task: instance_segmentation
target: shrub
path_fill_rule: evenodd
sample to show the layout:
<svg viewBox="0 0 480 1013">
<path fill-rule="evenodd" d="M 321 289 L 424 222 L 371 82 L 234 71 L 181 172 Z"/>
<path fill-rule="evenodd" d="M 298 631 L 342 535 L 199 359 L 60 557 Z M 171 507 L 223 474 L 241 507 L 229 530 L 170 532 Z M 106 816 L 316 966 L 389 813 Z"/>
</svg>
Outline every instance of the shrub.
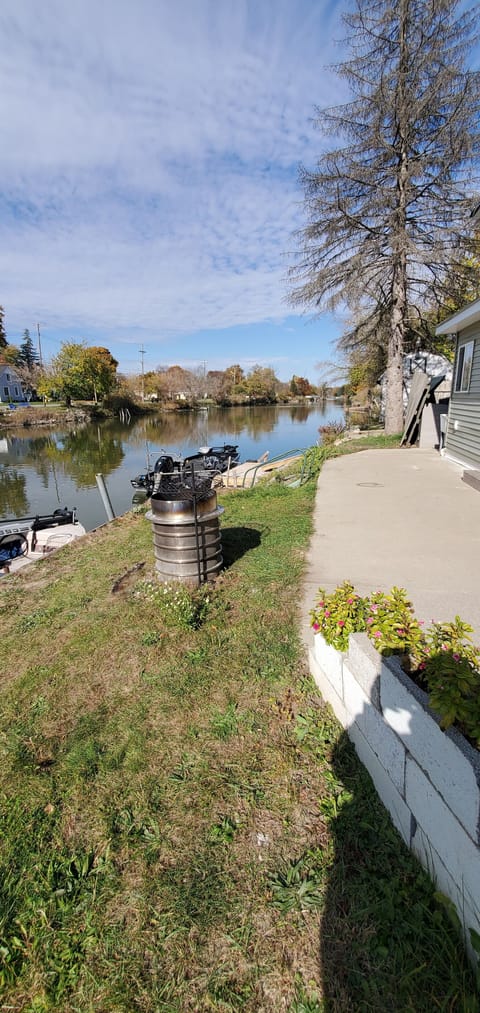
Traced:
<svg viewBox="0 0 480 1013">
<path fill-rule="evenodd" d="M 431 705 L 441 716 L 441 727 L 446 728 L 455 723 L 480 749 L 480 650 L 472 642 L 470 635 L 473 628 L 456 616 L 454 622 L 436 623 L 426 631 L 423 649 L 423 657 L 419 665 L 422 681 L 428 691 Z"/>
<path fill-rule="evenodd" d="M 480 749 L 480 649 L 473 644 L 470 635 L 473 629 L 457 616 L 453 622 L 435 624 L 423 631 L 423 622 L 417 619 L 405 589 L 393 587 L 388 594 L 378 591 L 365 598 L 359 596 L 350 582 L 345 582 L 329 594 L 319 588 L 316 604 L 310 613 L 312 627 L 315 633 L 321 633 L 328 644 L 341 651 L 347 651 L 350 633 L 365 631 L 379 652 L 386 656 L 394 654 L 401 655 L 403 667 L 428 694 L 431 706 L 440 716 L 442 729 L 456 724 L 471 742 Z"/>
<path fill-rule="evenodd" d="M 400 654 L 406 656 L 408 668 L 416 668 L 420 659 L 423 637 L 421 625 L 414 615 L 413 607 L 404 589 L 393 587 L 389 594 L 378 592 L 372 594 L 368 600 L 366 623 L 367 634 L 379 652 L 386 656 L 394 654 Z"/>
<path fill-rule="evenodd" d="M 114 413 L 118 413 L 122 410 L 128 410 L 132 414 L 138 411 L 138 406 L 129 394 L 118 392 L 112 392 L 105 396 L 102 401 L 102 407 Z"/>
<path fill-rule="evenodd" d="M 338 422 L 329 422 L 324 425 L 319 427 L 319 433 L 321 437 L 322 443 L 325 446 L 333 444 L 346 432 L 346 427 L 344 423 Z"/>
<path fill-rule="evenodd" d="M 311 617 L 311 624 L 315 632 L 320 632 L 324 637 L 327 643 L 342 651 L 348 650 L 349 633 L 364 631 L 366 627 L 366 609 L 369 599 L 364 599 L 359 596 L 350 582 L 346 581 L 333 592 L 328 595 L 323 589 L 319 589 L 318 595 L 315 607 L 310 613 Z"/>
</svg>

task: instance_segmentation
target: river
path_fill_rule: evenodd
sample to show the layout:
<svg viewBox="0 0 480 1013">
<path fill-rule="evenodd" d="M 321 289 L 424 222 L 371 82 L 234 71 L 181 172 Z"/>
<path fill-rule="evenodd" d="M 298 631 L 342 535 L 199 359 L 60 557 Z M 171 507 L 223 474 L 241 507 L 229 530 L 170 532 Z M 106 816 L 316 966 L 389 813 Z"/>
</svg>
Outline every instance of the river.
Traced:
<svg viewBox="0 0 480 1013">
<path fill-rule="evenodd" d="M 147 454 L 152 465 L 162 450 L 174 456 L 195 453 L 200 446 L 228 443 L 238 444 L 240 460 L 256 459 L 267 450 L 271 457 L 316 444 L 319 438 L 319 427 L 328 422 L 340 422 L 344 419 L 342 406 L 327 402 L 313 406 L 277 406 L 239 407 L 227 409 L 211 408 L 207 411 L 162 413 L 147 416 L 127 424 L 115 419 L 90 424 L 74 429 L 21 429 L 0 433 L 0 519 L 50 513 L 59 506 L 76 507 L 79 519 L 88 531 L 106 522 L 106 514 L 96 483 L 95 474 L 103 473 L 114 511 L 117 516 L 131 508 L 133 491 L 129 479 L 147 469 Z"/>
</svg>

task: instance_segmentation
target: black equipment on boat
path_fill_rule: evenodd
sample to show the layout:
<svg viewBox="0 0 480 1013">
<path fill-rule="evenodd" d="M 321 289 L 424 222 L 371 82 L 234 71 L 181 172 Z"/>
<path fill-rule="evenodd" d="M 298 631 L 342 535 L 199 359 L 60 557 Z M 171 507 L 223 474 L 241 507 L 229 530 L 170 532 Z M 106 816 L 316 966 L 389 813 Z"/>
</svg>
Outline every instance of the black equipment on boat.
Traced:
<svg viewBox="0 0 480 1013">
<path fill-rule="evenodd" d="M 147 496 L 151 496 L 154 489 L 159 480 L 163 481 L 163 476 L 176 476 L 185 477 L 194 473 L 205 480 L 210 479 L 210 483 L 214 476 L 225 472 L 229 466 L 238 464 L 239 460 L 238 446 L 227 444 L 222 446 L 204 447 L 198 453 L 182 458 L 175 459 L 166 454 L 162 454 L 155 463 L 153 471 L 138 475 L 130 481 L 133 489 L 142 489 L 146 491 Z"/>
</svg>

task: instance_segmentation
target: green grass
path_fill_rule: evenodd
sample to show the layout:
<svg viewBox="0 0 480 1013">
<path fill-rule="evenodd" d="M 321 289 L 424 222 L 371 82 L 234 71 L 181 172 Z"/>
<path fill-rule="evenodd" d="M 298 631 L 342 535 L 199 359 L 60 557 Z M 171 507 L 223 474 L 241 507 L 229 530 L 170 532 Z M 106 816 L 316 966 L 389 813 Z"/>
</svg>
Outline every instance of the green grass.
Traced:
<svg viewBox="0 0 480 1013">
<path fill-rule="evenodd" d="M 295 490 L 276 485 L 224 496 L 222 540 L 227 567 L 212 590 L 210 606 L 198 629 L 171 625 L 141 587 L 153 577 L 152 532 L 144 516 L 131 514 L 0 585 L 4 667 L 1 677 L 0 717 L 0 949 L 3 1010 L 67 1013 L 178 1013 L 204 1011 L 317 1013 L 323 1011 L 477 1010 L 473 978 L 446 910 L 435 899 L 433 887 L 397 836 L 342 731 L 319 699 L 307 673 L 299 636 L 298 605 L 315 488 L 313 482 Z M 112 588 L 138 561 L 147 564 L 114 594 Z"/>
</svg>

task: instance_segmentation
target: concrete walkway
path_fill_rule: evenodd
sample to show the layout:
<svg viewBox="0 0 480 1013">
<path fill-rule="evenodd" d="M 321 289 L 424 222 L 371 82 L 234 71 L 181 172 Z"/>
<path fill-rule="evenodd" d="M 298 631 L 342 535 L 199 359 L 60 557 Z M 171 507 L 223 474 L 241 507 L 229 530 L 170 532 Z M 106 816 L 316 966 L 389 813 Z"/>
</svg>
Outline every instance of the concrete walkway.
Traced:
<svg viewBox="0 0 480 1013">
<path fill-rule="evenodd" d="M 463 468 L 443 458 L 435 451 L 414 449 L 369 450 L 327 461 L 319 475 L 314 518 L 314 533 L 310 545 L 302 611 L 304 641 L 310 645 L 312 641 L 308 615 L 319 587 L 331 590 L 348 578 L 362 595 L 378 589 L 388 591 L 394 585 L 406 588 L 419 619 L 442 621 L 453 619 L 457 614 L 474 627 L 474 640 L 480 643 L 480 494 L 462 481 Z"/>
</svg>

